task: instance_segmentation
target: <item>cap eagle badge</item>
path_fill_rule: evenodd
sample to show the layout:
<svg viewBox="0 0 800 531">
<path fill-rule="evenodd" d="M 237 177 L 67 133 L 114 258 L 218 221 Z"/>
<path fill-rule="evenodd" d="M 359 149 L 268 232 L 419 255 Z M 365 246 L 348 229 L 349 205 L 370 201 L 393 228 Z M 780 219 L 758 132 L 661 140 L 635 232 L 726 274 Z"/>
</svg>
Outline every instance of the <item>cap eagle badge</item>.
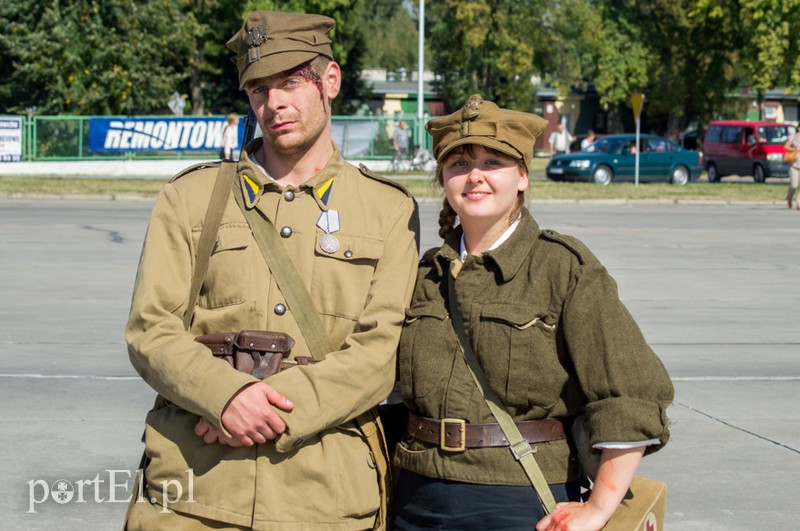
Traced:
<svg viewBox="0 0 800 531">
<path fill-rule="evenodd" d="M 475 117 L 479 114 L 480 110 L 479 108 L 480 104 L 484 102 L 484 100 L 479 94 L 474 94 L 467 100 L 462 111 L 462 120 L 468 120 Z"/>
<path fill-rule="evenodd" d="M 259 25 L 250 29 L 247 33 L 246 37 L 245 42 L 249 48 L 260 46 L 266 39 L 267 37 L 267 27 L 264 25 Z"/>
</svg>

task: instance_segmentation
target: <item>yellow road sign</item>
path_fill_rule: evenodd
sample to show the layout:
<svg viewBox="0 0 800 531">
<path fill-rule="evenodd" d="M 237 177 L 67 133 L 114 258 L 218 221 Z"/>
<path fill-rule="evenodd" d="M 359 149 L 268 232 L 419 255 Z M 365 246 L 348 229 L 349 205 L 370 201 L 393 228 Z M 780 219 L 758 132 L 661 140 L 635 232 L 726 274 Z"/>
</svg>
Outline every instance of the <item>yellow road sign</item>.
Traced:
<svg viewBox="0 0 800 531">
<path fill-rule="evenodd" d="M 639 120 L 642 105 L 644 100 L 645 95 L 640 93 L 636 94 L 632 94 L 631 97 L 632 106 L 635 119 Z"/>
</svg>

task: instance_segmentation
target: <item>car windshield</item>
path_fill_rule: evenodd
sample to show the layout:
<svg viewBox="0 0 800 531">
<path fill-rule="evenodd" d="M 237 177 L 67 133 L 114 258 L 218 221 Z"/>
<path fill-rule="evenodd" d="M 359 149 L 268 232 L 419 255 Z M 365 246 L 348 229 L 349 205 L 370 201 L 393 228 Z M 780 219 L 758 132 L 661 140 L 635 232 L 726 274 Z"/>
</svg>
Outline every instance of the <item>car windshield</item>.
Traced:
<svg viewBox="0 0 800 531">
<path fill-rule="evenodd" d="M 767 144 L 784 144 L 794 132 L 796 128 L 789 126 L 780 125 L 778 126 L 764 126 L 758 127 L 758 136 Z"/>
<path fill-rule="evenodd" d="M 615 138 L 602 138 L 597 140 L 587 147 L 586 151 L 594 153 L 611 153 L 616 152 L 623 142 L 619 139 Z"/>
</svg>

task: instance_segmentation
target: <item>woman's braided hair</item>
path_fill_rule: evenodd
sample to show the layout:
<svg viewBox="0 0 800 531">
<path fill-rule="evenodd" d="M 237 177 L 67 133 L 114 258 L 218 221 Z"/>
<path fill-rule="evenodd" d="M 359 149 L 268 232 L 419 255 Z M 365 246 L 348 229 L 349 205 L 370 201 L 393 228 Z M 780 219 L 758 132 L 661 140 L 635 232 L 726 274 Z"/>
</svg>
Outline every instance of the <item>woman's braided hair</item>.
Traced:
<svg viewBox="0 0 800 531">
<path fill-rule="evenodd" d="M 457 216 L 456 212 L 451 206 L 446 197 L 442 203 L 442 209 L 440 210 L 438 224 L 439 222 L 439 228 L 438 233 L 441 238 L 444 239 L 454 230 Z"/>
</svg>

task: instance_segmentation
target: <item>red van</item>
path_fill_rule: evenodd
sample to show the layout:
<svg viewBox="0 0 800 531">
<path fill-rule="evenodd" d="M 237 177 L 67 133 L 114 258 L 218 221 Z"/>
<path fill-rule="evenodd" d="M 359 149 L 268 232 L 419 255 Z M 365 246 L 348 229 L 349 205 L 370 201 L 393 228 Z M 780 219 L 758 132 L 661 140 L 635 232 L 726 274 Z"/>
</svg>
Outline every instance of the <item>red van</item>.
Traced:
<svg viewBox="0 0 800 531">
<path fill-rule="evenodd" d="M 795 126 L 787 123 L 735 120 L 722 120 L 710 122 L 703 146 L 704 164 L 709 182 L 718 182 L 721 177 L 728 175 L 752 175 L 755 182 L 762 183 L 769 177 L 787 177 L 789 167 L 783 162 L 784 144 L 795 131 Z"/>
</svg>

